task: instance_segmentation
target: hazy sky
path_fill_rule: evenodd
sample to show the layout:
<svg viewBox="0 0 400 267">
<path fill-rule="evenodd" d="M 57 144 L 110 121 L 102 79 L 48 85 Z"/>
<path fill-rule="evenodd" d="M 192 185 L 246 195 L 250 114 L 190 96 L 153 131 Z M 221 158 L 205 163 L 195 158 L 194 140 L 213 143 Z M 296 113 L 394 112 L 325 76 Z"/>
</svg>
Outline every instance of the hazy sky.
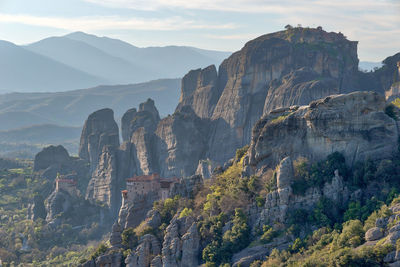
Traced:
<svg viewBox="0 0 400 267">
<path fill-rule="evenodd" d="M 230 0 L 0 0 L 0 39 L 6 40 L 19 44 L 30 43 L 49 36 L 60 35 L 75 31 L 82 31 L 98 35 L 122 39 L 138 46 L 188 45 L 203 48 L 230 51 L 238 50 L 249 40 L 263 34 L 283 29 L 286 24 L 309 26 L 313 27 L 320 26 L 329 31 L 340 31 L 350 39 L 359 41 L 359 58 L 365 61 L 381 61 L 387 56 L 400 52 L 400 0 Z"/>
</svg>

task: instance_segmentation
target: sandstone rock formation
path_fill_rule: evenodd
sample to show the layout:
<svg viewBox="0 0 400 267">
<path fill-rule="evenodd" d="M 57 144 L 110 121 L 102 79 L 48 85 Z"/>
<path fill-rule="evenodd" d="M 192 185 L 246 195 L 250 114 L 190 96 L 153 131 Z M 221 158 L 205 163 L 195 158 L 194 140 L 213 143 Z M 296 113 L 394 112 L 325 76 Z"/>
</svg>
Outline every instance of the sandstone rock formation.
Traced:
<svg viewBox="0 0 400 267">
<path fill-rule="evenodd" d="M 294 180 L 293 164 L 290 157 L 286 157 L 279 163 L 276 179 L 277 189 L 271 192 L 266 196 L 266 200 L 264 206 L 260 212 L 256 215 L 257 219 L 255 221 L 254 226 L 261 226 L 265 223 L 272 224 L 276 222 L 285 223 L 289 210 L 302 209 L 312 209 L 322 197 L 329 199 L 338 206 L 343 205 L 349 200 L 349 191 L 344 184 L 343 179 L 338 172 L 332 173 L 332 181 L 329 183 L 325 183 L 322 188 L 316 187 L 312 187 L 307 189 L 304 195 L 295 195 L 291 187 Z"/>
<path fill-rule="evenodd" d="M 204 69 L 192 70 L 182 78 L 182 89 L 180 98 L 180 102 L 176 110 L 179 112 L 184 106 L 191 106 L 196 115 L 201 118 L 210 118 L 216 105 L 222 91 L 218 88 L 217 84 L 218 80 L 217 71 L 214 65 L 212 65 Z"/>
<path fill-rule="evenodd" d="M 154 101 L 151 99 L 149 99 L 145 102 L 140 104 L 138 113 L 135 108 L 128 110 L 123 116 L 121 120 L 121 128 L 123 141 L 130 141 L 133 133 L 142 126 L 148 132 L 154 131 L 160 119 L 159 113 L 154 104 Z"/>
<path fill-rule="evenodd" d="M 391 101 L 400 96 L 400 52 L 394 55 L 389 57 L 382 61 L 383 65 L 381 68 L 369 73 L 360 73 L 360 79 L 363 86 L 369 90 L 376 90 L 378 89 L 380 93 L 384 94 L 387 100 Z"/>
<path fill-rule="evenodd" d="M 90 260 L 78 266 L 81 267 L 119 267 L 124 266 L 123 263 L 123 256 L 121 252 L 111 252 L 113 253 L 108 253 L 100 256 L 95 259 Z"/>
<path fill-rule="evenodd" d="M 52 146 L 52 145 L 45 148 L 35 156 L 34 163 L 34 171 L 38 171 L 46 169 L 51 166 L 54 165 L 63 165 L 67 164 L 70 160 L 70 157 L 66 149 L 62 146 L 61 145 L 57 146 Z"/>
<path fill-rule="evenodd" d="M 309 106 L 293 107 L 274 111 L 264 116 L 254 127 L 252 140 L 249 152 L 249 165 L 256 169 L 266 166 L 273 167 L 284 157 L 289 156 L 295 159 L 300 156 L 308 158 L 313 161 L 322 160 L 328 155 L 336 151 L 342 153 L 350 166 L 357 162 L 368 158 L 373 159 L 379 159 L 390 157 L 397 149 L 398 131 L 396 121 L 384 113 L 385 101 L 384 97 L 372 92 L 355 92 L 345 95 L 336 95 L 312 102 Z"/>
<path fill-rule="evenodd" d="M 114 112 L 110 109 L 102 109 L 90 114 L 83 127 L 80 143 L 79 152 L 79 157 L 85 160 L 90 163 L 90 170 L 91 172 L 95 170 L 104 146 L 108 146 L 119 147 L 119 132 L 118 127 L 114 119 Z"/>
<path fill-rule="evenodd" d="M 127 267 L 148 267 L 152 263 L 153 257 L 161 253 L 161 245 L 159 241 L 158 241 L 156 237 L 150 234 L 147 234 L 140 238 L 139 244 L 134 252 L 128 256 L 125 262 Z"/>
<path fill-rule="evenodd" d="M 57 217 L 56 216 L 69 211 L 72 207 L 73 203 L 72 196 L 71 196 L 67 193 L 63 191 L 54 191 L 47 199 L 47 203 L 46 207 L 47 213 L 46 222 L 50 222 Z"/>
<path fill-rule="evenodd" d="M 357 74 L 357 42 L 348 41 L 342 34 L 330 33 L 317 29 L 310 29 L 296 28 L 290 30 L 264 35 L 249 42 L 240 50 L 224 61 L 219 68 L 218 75 L 218 90 L 223 90 L 211 118 L 215 122 L 212 127 L 207 156 L 211 159 L 221 163 L 233 157 L 235 149 L 242 147 L 250 141 L 252 127 L 263 113 L 277 107 L 285 107 L 295 104 L 306 104 L 313 100 L 338 92 L 348 92 L 358 88 L 353 84 L 352 77 Z M 336 57 L 338 53 L 342 57 Z"/>
<path fill-rule="evenodd" d="M 39 175 L 52 181 L 56 179 L 57 175 L 73 176 L 76 181 L 79 181 L 79 185 L 85 187 L 90 178 L 89 171 L 89 167 L 84 160 L 74 157 L 70 157 L 67 151 L 63 146 L 59 145 L 60 146 L 52 146 L 46 147 L 40 152 L 35 156 L 34 165 L 34 171 Z"/>
<path fill-rule="evenodd" d="M 164 267 L 175 267 L 198 266 L 198 259 L 200 244 L 200 238 L 199 234 L 197 230 L 197 224 L 195 223 L 193 218 L 189 216 L 189 217 L 178 218 L 176 217 L 172 219 L 170 225 L 167 227 L 162 248 L 162 261 Z"/>
<path fill-rule="evenodd" d="M 118 222 L 115 222 L 112 227 L 112 229 L 109 241 L 111 246 L 111 248 L 121 248 L 122 246 L 122 236 L 121 238 L 122 229 Z"/>
<path fill-rule="evenodd" d="M 86 198 L 90 201 L 95 203 L 99 203 L 103 204 L 110 209 L 113 214 L 117 212 L 120 206 L 121 202 L 121 190 L 124 186 L 124 181 L 119 181 L 117 171 L 117 148 L 110 146 L 104 146 L 101 154 L 100 154 L 98 163 L 93 173 L 88 185 L 86 193 Z"/>
<path fill-rule="evenodd" d="M 235 53 L 221 64 L 217 74 L 215 66 L 190 71 L 182 80 L 182 84 L 180 102 L 174 114 L 158 122 L 158 114 L 151 99 L 140 106 L 139 111 L 131 108 L 122 119 L 122 132 L 124 142 L 129 142 L 123 146 L 124 160 L 123 176 L 135 174 L 147 174 L 156 172 L 165 177 L 194 175 L 199 166 L 199 161 L 207 159 L 211 162 L 211 166 L 221 165 L 234 156 L 235 150 L 249 143 L 251 138 L 251 130 L 262 114 L 277 108 L 308 104 L 311 101 L 333 94 L 353 91 L 360 88 L 353 77 L 358 77 L 357 42 L 348 41 L 342 34 L 328 33 L 320 29 L 295 28 L 262 36 L 247 43 L 243 49 Z M 200 167 L 198 173 L 212 173 Z"/>
<path fill-rule="evenodd" d="M 44 204 L 44 200 L 42 196 L 40 195 L 35 195 L 33 201 L 33 203 L 28 206 L 28 218 L 32 220 L 43 219 L 45 219 L 47 215 L 46 209 Z"/>
</svg>

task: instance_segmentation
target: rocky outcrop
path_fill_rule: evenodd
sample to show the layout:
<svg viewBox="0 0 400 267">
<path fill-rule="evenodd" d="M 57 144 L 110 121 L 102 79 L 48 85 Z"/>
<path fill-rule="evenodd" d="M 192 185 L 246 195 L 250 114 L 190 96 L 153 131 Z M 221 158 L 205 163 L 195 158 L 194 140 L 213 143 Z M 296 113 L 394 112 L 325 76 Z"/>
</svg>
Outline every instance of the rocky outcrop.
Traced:
<svg viewBox="0 0 400 267">
<path fill-rule="evenodd" d="M 132 201 L 134 203 L 124 202 L 119 212 L 118 219 L 119 224 L 125 229 L 128 228 L 134 228 L 140 224 L 143 220 L 148 221 L 156 221 L 156 219 L 153 220 L 152 214 L 150 213 L 153 206 L 154 201 L 159 200 L 158 192 L 152 192 L 141 197 Z"/>
<path fill-rule="evenodd" d="M 123 116 L 121 120 L 121 125 L 122 137 L 124 142 L 131 140 L 132 134 L 137 130 L 142 127 L 148 132 L 153 132 L 157 126 L 157 125 L 160 120 L 159 112 L 156 108 L 152 99 L 149 99 L 145 102 L 140 104 L 138 113 L 135 108 L 128 110 Z"/>
<path fill-rule="evenodd" d="M 121 238 L 122 229 L 119 223 L 117 222 L 115 222 L 112 227 L 112 229 L 109 241 L 112 249 L 115 249 L 122 248 L 122 236 Z"/>
<path fill-rule="evenodd" d="M 166 228 L 166 232 L 162 248 L 162 261 L 164 267 L 181 267 L 198 266 L 198 259 L 200 244 L 200 236 L 197 229 L 197 224 L 195 223 L 193 218 L 189 216 L 181 218 L 174 217 L 171 221 L 170 225 Z"/>
<path fill-rule="evenodd" d="M 263 114 L 277 108 L 308 104 L 311 101 L 333 94 L 353 91 L 360 88 L 354 77 L 358 77 L 357 42 L 348 41 L 342 34 L 328 33 L 321 29 L 294 28 L 284 31 L 265 35 L 249 42 L 239 51 L 235 53 L 221 64 L 217 74 L 215 66 L 190 71 L 182 80 L 180 102 L 174 114 L 162 120 L 154 127 L 157 118 L 153 102 L 146 102 L 138 111 L 131 109 L 122 118 L 122 130 L 124 142 L 130 140 L 130 145 L 126 145 L 124 151 L 128 156 L 126 162 L 131 174 L 145 174 L 156 172 L 165 177 L 193 175 L 196 171 L 210 177 L 211 171 L 199 164 L 199 160 L 208 160 L 215 166 L 222 164 L 234 156 L 235 151 L 250 142 L 252 128 Z"/>
<path fill-rule="evenodd" d="M 35 156 L 34 165 L 34 169 L 37 174 L 47 179 L 52 181 L 56 179 L 57 175 L 61 175 L 66 176 L 73 177 L 83 189 L 87 185 L 89 175 L 89 167 L 84 160 L 74 157 L 70 157 L 67 151 L 64 147 L 60 145 L 61 146 L 52 146 L 46 147 L 40 152 Z"/>
<path fill-rule="evenodd" d="M 194 175 L 197 167 L 198 161 L 204 157 L 207 133 L 208 127 L 193 111 L 190 107 L 184 107 L 180 112 L 176 112 L 175 114 L 164 119 L 160 122 L 155 133 L 157 138 L 156 149 L 155 154 L 157 158 L 158 166 L 160 175 L 164 177 L 182 177 Z"/>
<path fill-rule="evenodd" d="M 125 261 L 127 267 L 149 267 L 152 262 L 154 256 L 161 254 L 161 244 L 155 236 L 150 234 L 147 234 L 140 238 L 139 244 L 134 252 L 127 257 Z"/>
<path fill-rule="evenodd" d="M 86 199 L 94 203 L 100 203 L 104 205 L 110 209 L 113 214 L 116 214 L 120 206 L 121 202 L 121 195 L 120 191 L 124 188 L 124 181 L 120 181 L 118 178 L 117 161 L 118 161 L 117 157 L 118 153 L 117 149 L 112 146 L 104 146 L 101 154 L 96 168 L 93 173 L 88 185 L 86 193 Z"/>
<path fill-rule="evenodd" d="M 67 192 L 61 191 L 54 191 L 47 199 L 47 203 L 46 207 L 47 213 L 46 221 L 49 222 L 53 221 L 56 217 L 56 216 L 67 212 L 71 210 L 73 205 L 73 197 L 68 194 Z"/>
<path fill-rule="evenodd" d="M 123 263 L 123 256 L 121 252 L 117 252 L 113 251 L 112 252 L 102 255 L 94 259 L 88 261 L 83 264 L 79 265 L 79 267 L 120 267 L 124 266 Z"/>
<path fill-rule="evenodd" d="M 79 157 L 85 160 L 90 163 L 90 171 L 93 172 L 97 166 L 98 161 L 99 163 L 99 158 L 105 146 L 119 147 L 119 132 L 118 127 L 114 119 L 114 112 L 110 109 L 102 109 L 90 114 L 83 127 L 80 143 L 79 152 Z"/>
<path fill-rule="evenodd" d="M 179 212 L 171 221 L 165 231 L 164 240 L 162 244 L 159 241 L 153 234 L 147 234 L 140 238 L 139 244 L 133 252 L 127 257 L 125 262 L 127 267 L 183 267 L 199 266 L 200 240 L 200 236 L 194 218 L 189 216 L 178 218 Z M 155 211 L 150 211 L 145 222 L 149 226 L 153 225 L 159 227 L 162 221 L 158 219 L 159 214 Z"/>
<path fill-rule="evenodd" d="M 207 159 L 205 160 L 200 160 L 195 174 L 198 175 L 200 175 L 205 179 L 211 178 L 213 174 L 214 169 L 217 167 L 216 163 L 210 160 L 211 159 Z"/>
<path fill-rule="evenodd" d="M 288 107 L 295 105 L 308 105 L 311 101 L 331 95 L 340 93 L 340 80 L 327 76 L 323 76 L 315 71 L 308 67 L 304 67 L 293 71 L 279 79 L 271 83 L 265 100 L 263 112 L 264 114 L 277 108 Z"/>
<path fill-rule="evenodd" d="M 382 62 L 383 66 L 379 69 L 376 70 L 372 73 L 363 74 L 365 76 L 364 82 L 366 87 L 374 86 L 380 89 L 385 95 L 387 100 L 391 101 L 400 96 L 400 53 L 396 54 L 387 58 Z M 368 79 L 368 75 L 373 77 L 373 81 L 372 79 Z"/>
<path fill-rule="evenodd" d="M 355 92 L 350 94 L 332 96 L 313 102 L 308 106 L 295 107 L 277 110 L 265 115 L 254 127 L 252 140 L 249 152 L 249 165 L 255 170 L 265 167 L 273 167 L 284 157 L 289 156 L 295 159 L 301 156 L 314 161 L 322 160 L 335 151 L 342 153 L 346 159 L 348 165 L 352 165 L 357 162 L 368 158 L 373 159 L 389 158 L 397 149 L 398 132 L 395 120 L 385 114 L 385 99 L 376 93 L 370 92 Z"/>
<path fill-rule="evenodd" d="M 170 191 L 171 196 L 175 196 L 178 195 L 182 197 L 185 197 L 190 198 L 195 196 L 198 191 L 199 190 L 200 190 L 203 184 L 203 180 L 202 176 L 198 175 L 193 175 L 193 176 L 180 179 L 179 182 L 173 184 L 173 185 Z"/>
<path fill-rule="evenodd" d="M 192 70 L 184 76 L 182 80 L 180 102 L 176 110 L 178 112 L 185 106 L 191 106 L 196 115 L 202 118 L 210 118 L 213 112 L 222 91 L 217 85 L 218 80 L 217 72 L 215 67 L 216 66 L 212 65 L 204 69 L 200 69 Z"/>
<path fill-rule="evenodd" d="M 45 148 L 35 156 L 34 163 L 34 171 L 37 171 L 45 169 L 53 165 L 62 165 L 69 162 L 70 158 L 68 153 L 66 149 L 62 146 L 61 145 L 57 146 L 52 146 L 52 145 Z"/>
<path fill-rule="evenodd" d="M 207 156 L 211 159 L 221 163 L 232 157 L 236 149 L 249 143 L 251 136 L 251 129 L 263 113 L 275 107 L 285 107 L 295 104 L 306 104 L 310 101 L 335 93 L 349 92 L 358 89 L 351 80 L 357 73 L 358 60 L 357 55 L 357 42 L 348 41 L 342 34 L 328 33 L 319 29 L 295 28 L 288 30 L 262 36 L 249 42 L 240 50 L 224 61 L 219 68 L 218 75 L 218 86 L 222 87 L 222 93 L 211 117 L 214 122 L 210 139 Z"/>
<path fill-rule="evenodd" d="M 365 233 L 365 240 L 368 241 L 374 241 L 379 239 L 383 237 L 384 235 L 384 234 L 381 228 L 377 227 L 374 227 L 370 229 Z"/>
<path fill-rule="evenodd" d="M 34 196 L 33 203 L 28 206 L 28 218 L 35 221 L 35 220 L 42 219 L 46 219 L 47 214 L 46 209 L 44 204 L 44 200 L 42 196 L 38 194 Z"/>
<path fill-rule="evenodd" d="M 330 200 L 338 206 L 344 205 L 349 199 L 350 194 L 348 189 L 344 184 L 343 179 L 337 170 L 332 175 L 333 177 L 330 183 L 325 183 L 323 187 L 312 187 L 307 189 L 303 196 L 294 194 L 291 186 L 294 180 L 293 164 L 290 157 L 286 157 L 279 163 L 276 179 L 277 189 L 267 194 L 263 209 L 256 215 L 257 219 L 255 220 L 254 227 L 261 226 L 266 223 L 272 225 L 277 222 L 285 223 L 289 211 L 299 209 L 312 209 L 322 197 L 324 197 Z"/>
</svg>

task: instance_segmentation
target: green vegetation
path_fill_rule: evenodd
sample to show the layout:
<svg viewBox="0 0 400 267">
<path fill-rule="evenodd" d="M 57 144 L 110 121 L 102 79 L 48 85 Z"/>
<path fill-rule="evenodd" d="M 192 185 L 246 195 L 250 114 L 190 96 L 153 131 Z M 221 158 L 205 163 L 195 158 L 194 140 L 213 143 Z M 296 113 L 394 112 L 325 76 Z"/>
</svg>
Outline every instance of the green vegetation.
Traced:
<svg viewBox="0 0 400 267">
<path fill-rule="evenodd" d="M 20 168 L 0 169 L 0 258 L 3 262 L 3 266 L 12 266 L 21 263 L 25 265 L 32 264 L 35 266 L 74 266 L 78 264 L 82 258 L 88 258 L 93 251 L 95 245 L 101 237 L 102 233 L 109 229 L 109 225 L 101 227 L 96 223 L 84 228 L 78 227 L 71 221 L 66 220 L 62 224 L 57 227 L 53 227 L 44 222 L 43 217 L 33 221 L 28 218 L 28 206 L 35 198 L 38 202 L 43 201 L 43 196 L 48 196 L 51 192 L 53 188 L 52 182 L 32 173 L 31 162 L 25 161 L 19 161 Z M 44 207 L 39 205 L 34 209 L 44 212 Z M 64 214 L 67 218 L 70 215 Z"/>
<path fill-rule="evenodd" d="M 394 119 L 397 120 L 397 117 L 395 113 L 395 106 L 391 104 L 389 104 L 389 105 L 385 107 L 385 114 Z"/>
<path fill-rule="evenodd" d="M 271 124 L 275 124 L 280 122 L 284 120 L 292 114 L 294 112 L 287 112 L 275 118 L 270 121 Z"/>
<path fill-rule="evenodd" d="M 292 185 L 292 187 L 294 194 L 303 195 L 307 189 L 314 186 L 321 187 L 326 183 L 331 182 L 335 170 L 338 170 L 341 176 L 347 177 L 348 171 L 343 155 L 337 152 L 334 152 L 327 157 L 327 159 L 316 163 L 310 164 L 306 158 L 300 158 L 294 161 L 295 179 Z"/>
<path fill-rule="evenodd" d="M 137 246 L 138 242 L 138 238 L 133 228 L 128 228 L 123 231 L 121 235 L 122 239 L 122 243 L 125 247 L 129 248 L 133 248 Z"/>
</svg>

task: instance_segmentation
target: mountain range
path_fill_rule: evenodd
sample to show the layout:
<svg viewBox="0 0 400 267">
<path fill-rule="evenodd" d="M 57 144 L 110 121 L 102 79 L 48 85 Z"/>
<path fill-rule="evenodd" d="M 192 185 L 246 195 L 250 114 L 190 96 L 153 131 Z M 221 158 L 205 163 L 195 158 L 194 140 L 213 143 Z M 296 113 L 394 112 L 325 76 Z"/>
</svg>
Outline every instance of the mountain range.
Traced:
<svg viewBox="0 0 400 267">
<path fill-rule="evenodd" d="M 28 45 L 21 46 L 5 41 L 0 41 L 0 55 L 2 59 L 0 63 L 0 70 L 2 74 L 2 82 L 0 86 L 0 92 L 53 92 L 92 87 L 100 85 L 108 85 L 138 83 L 161 78 L 181 78 L 189 69 L 205 67 L 213 63 L 217 65 L 231 53 L 225 52 L 199 49 L 194 47 L 174 46 L 139 48 L 121 40 L 95 36 L 80 32 L 76 32 L 64 36 L 56 37 L 50 37 Z"/>
<path fill-rule="evenodd" d="M 144 83 L 112 86 L 101 86 L 85 89 L 62 92 L 44 93 L 12 93 L 0 95 L 0 155 L 7 156 L 19 154 L 23 151 L 24 156 L 31 157 L 45 145 L 57 143 L 63 144 L 73 153 L 77 153 L 81 128 L 87 116 L 94 110 L 107 107 L 112 108 L 118 121 L 126 110 L 150 98 L 155 100 L 162 116 L 172 114 L 179 100 L 180 79 L 162 79 Z"/>
</svg>

